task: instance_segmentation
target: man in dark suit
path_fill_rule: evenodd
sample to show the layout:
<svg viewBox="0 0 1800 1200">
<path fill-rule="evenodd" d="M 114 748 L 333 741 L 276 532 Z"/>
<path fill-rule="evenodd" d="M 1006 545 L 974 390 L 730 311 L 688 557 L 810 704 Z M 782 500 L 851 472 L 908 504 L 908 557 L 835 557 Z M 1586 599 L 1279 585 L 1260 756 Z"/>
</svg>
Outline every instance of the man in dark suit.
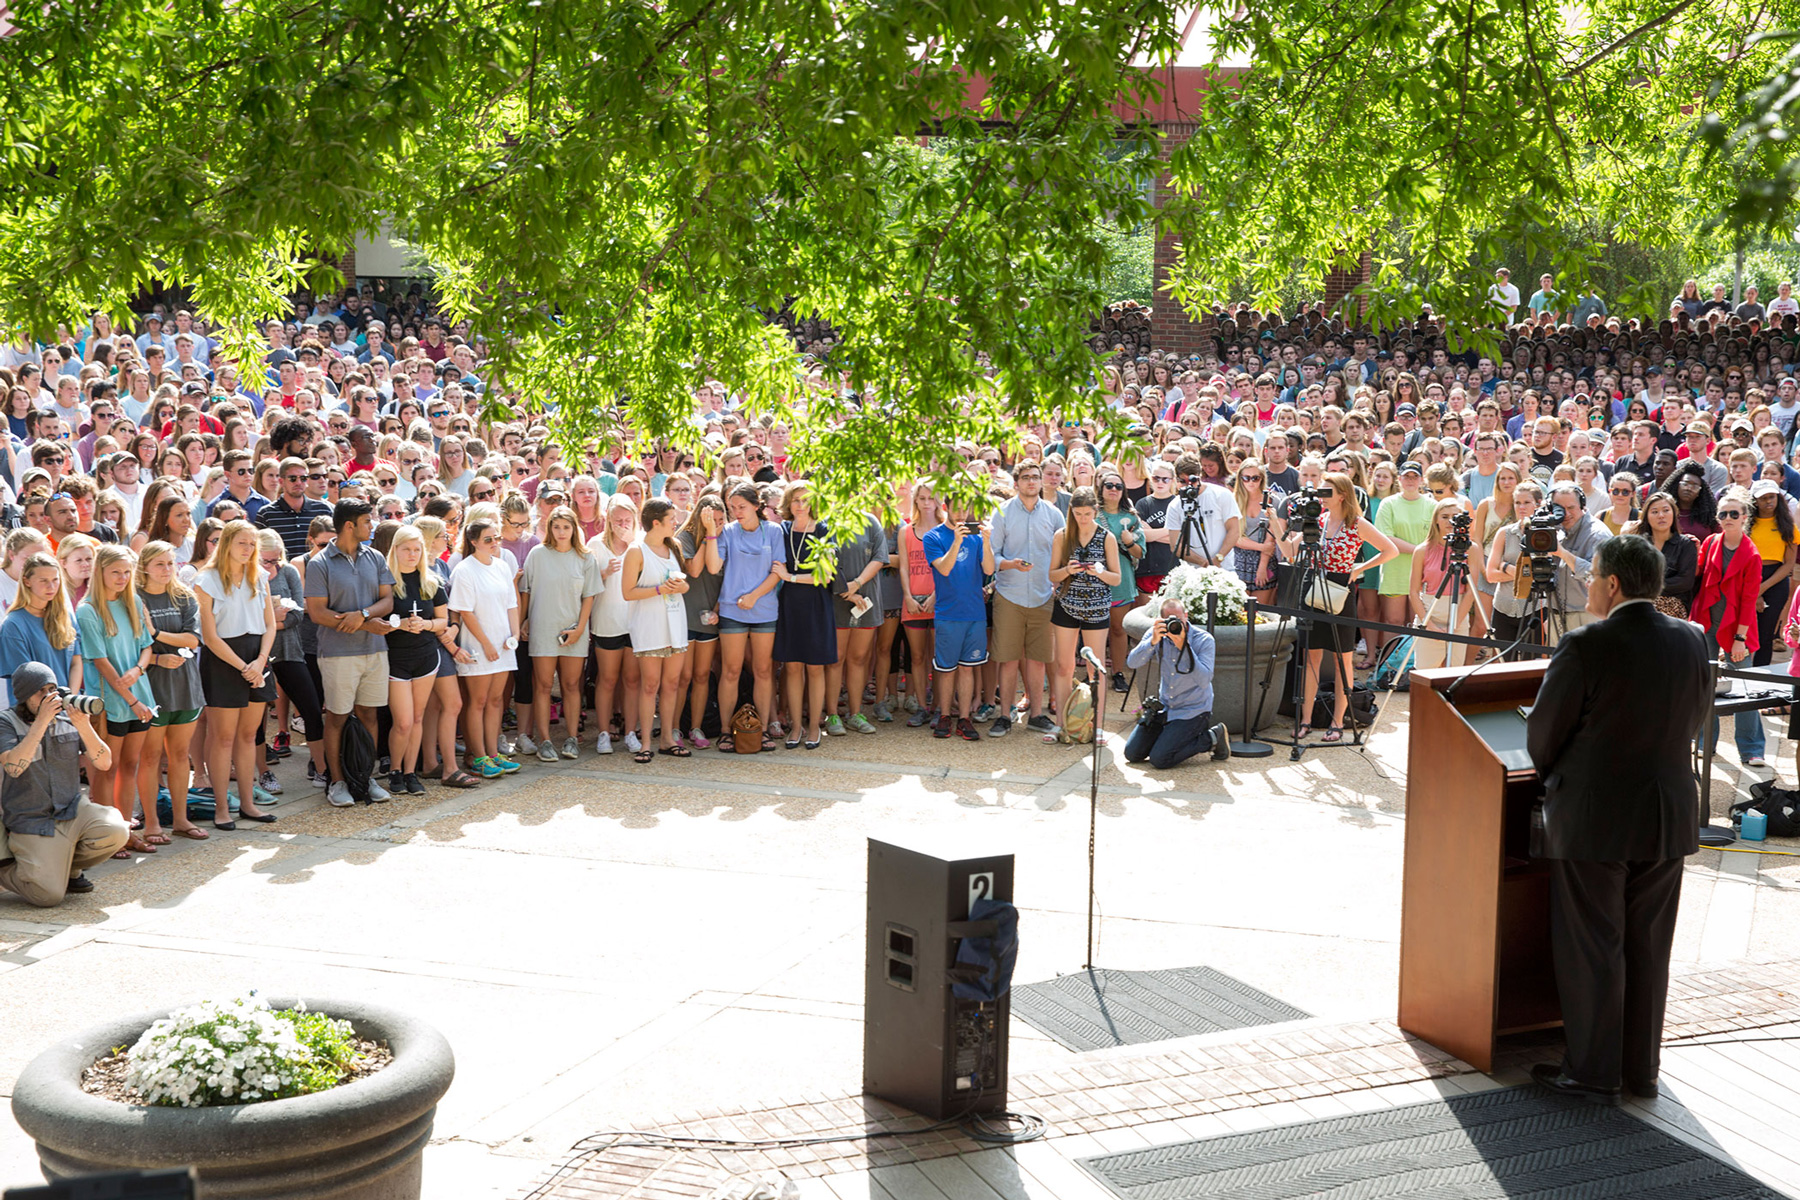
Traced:
<svg viewBox="0 0 1800 1200">
<path fill-rule="evenodd" d="M 1587 609 L 1605 619 L 1568 633 L 1552 657 L 1528 722 L 1528 750 L 1545 787 L 1542 830 L 1534 833 L 1534 853 L 1551 867 L 1551 934 L 1567 1046 L 1563 1065 L 1536 1067 L 1533 1077 L 1554 1090 L 1599 1103 L 1619 1104 L 1622 1085 L 1641 1097 L 1656 1095 L 1660 1045 L 1684 856 L 1697 850 L 1698 798 L 1690 761 L 1690 742 L 1713 707 L 1708 647 L 1699 626 L 1658 613 L 1652 604 L 1664 581 L 1663 557 L 1641 537 L 1623 535 L 1603 543 L 1593 562 Z"/>
</svg>

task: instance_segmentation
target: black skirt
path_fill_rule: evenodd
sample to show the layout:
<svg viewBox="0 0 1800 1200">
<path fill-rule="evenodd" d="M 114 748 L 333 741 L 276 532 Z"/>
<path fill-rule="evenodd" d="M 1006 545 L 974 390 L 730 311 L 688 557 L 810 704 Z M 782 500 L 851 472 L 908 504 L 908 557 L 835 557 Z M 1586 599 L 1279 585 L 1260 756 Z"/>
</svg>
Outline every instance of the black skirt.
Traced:
<svg viewBox="0 0 1800 1200">
<path fill-rule="evenodd" d="M 266 669 L 260 686 L 251 686 L 240 672 L 203 645 L 200 658 L 202 688 L 207 706 L 225 709 L 242 709 L 253 703 L 272 703 L 275 698 L 275 688 L 270 674 Z M 262 634 L 248 634 L 223 640 L 243 662 L 249 663 L 260 653 Z"/>
<path fill-rule="evenodd" d="M 1356 640 L 1356 626 L 1301 619 L 1297 624 L 1309 650 L 1322 650 L 1335 653 L 1350 653 L 1354 651 Z M 1277 602 L 1279 606 L 1297 609 L 1307 608 L 1301 593 L 1301 569 L 1291 564 L 1281 564 L 1278 568 L 1278 585 Z M 1324 572 L 1324 579 L 1336 584 L 1349 585 L 1344 603 L 1338 615 L 1355 615 L 1358 585 L 1352 583 L 1348 572 Z"/>
</svg>

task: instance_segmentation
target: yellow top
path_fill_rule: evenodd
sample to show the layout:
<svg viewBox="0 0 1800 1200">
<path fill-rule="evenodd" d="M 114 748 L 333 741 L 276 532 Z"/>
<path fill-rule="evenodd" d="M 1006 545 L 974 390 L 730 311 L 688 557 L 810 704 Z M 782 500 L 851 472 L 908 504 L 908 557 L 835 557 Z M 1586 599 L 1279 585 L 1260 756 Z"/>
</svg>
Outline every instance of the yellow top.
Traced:
<svg viewBox="0 0 1800 1200">
<path fill-rule="evenodd" d="M 1783 540 L 1774 517 L 1756 518 L 1750 530 L 1749 535 L 1765 563 L 1781 563 L 1785 556 L 1787 543 Z"/>
</svg>

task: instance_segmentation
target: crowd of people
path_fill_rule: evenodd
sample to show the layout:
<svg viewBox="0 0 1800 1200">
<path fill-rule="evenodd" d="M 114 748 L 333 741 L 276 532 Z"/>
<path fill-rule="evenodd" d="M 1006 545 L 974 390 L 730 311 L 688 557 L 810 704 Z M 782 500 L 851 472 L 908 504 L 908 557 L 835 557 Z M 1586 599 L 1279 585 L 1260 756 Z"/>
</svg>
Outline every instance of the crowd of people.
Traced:
<svg viewBox="0 0 1800 1200">
<path fill-rule="evenodd" d="M 0 344 L 8 434 L 0 467 L 0 684 L 26 669 L 31 695 L 1 694 L 0 761 L 40 734 L 77 758 L 124 857 L 211 832 L 188 805 L 207 800 L 217 829 L 272 820 L 280 760 L 304 754 L 307 780 L 337 806 L 354 804 L 341 759 L 350 720 L 368 730 L 382 760 L 369 800 L 482 785 L 526 764 L 621 752 L 639 764 L 710 750 L 797 750 L 895 725 L 968 740 L 1025 732 L 1056 741 L 1086 651 L 1106 665 L 1092 682 L 1125 693 L 1133 666 L 1189 646 L 1159 618 L 1133 648 L 1123 624 L 1180 563 L 1228 569 L 1262 602 L 1307 550 L 1294 507 L 1306 495 L 1321 501 L 1318 565 L 1367 629 L 1317 623 L 1310 638 L 1302 711 L 1309 716 L 1326 659 L 1339 680 L 1377 663 L 1397 624 L 1547 643 L 1581 622 L 1596 548 L 1627 529 L 1651 539 L 1669 566 L 1660 607 L 1699 622 L 1732 661 L 1767 662 L 1777 639 L 1800 641 L 1788 598 L 1797 540 L 1800 314 L 1786 284 L 1768 306 L 1680 296 L 1663 321 L 1620 320 L 1593 296 L 1560 297 L 1547 277 L 1527 305 L 1497 277 L 1492 356 L 1430 315 L 1377 333 L 1313 306 L 1287 316 L 1238 306 L 1215 313 L 1210 350 L 1182 356 L 1148 347 L 1150 315 L 1135 311 L 1093 332 L 1103 374 L 1096 402 L 1130 419 L 1130 437 L 1112 445 L 1091 412 L 1021 427 L 1002 445 L 961 444 L 934 476 L 889 472 L 868 512 L 825 520 L 788 456 L 789 416 L 747 410 L 728 381 L 695 378 L 692 437 L 606 439 L 566 453 L 540 410 L 488 374 L 485 345 L 467 325 L 439 319 L 425 294 L 352 289 L 266 323 L 261 362 L 233 361 L 201 314 L 174 306 Z M 1160 768 L 1214 747 L 1210 687 L 1175 678 L 1180 735 L 1136 748 Z M 800 374 L 825 375 L 831 334 L 816 323 L 795 329 Z M 60 797 L 5 803 L 12 840 L 43 829 Z M 933 480 L 960 469 L 980 481 L 984 504 L 943 503 Z M 1747 766 L 1763 765 L 1763 726 L 1754 712 L 1738 719 L 1737 748 Z M 1552 574 L 1526 548 L 1533 514 L 1558 529 Z M 1303 737 L 1341 741 L 1348 688 L 1334 688 L 1331 720 Z M 1420 639 L 1420 663 L 1461 662 L 1460 648 Z"/>
</svg>

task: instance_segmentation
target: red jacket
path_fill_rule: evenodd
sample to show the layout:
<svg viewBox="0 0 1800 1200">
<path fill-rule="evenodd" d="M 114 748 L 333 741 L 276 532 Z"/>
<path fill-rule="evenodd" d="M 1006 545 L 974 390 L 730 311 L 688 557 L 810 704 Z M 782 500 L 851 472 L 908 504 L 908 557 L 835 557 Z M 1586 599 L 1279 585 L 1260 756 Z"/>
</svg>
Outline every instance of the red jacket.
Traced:
<svg viewBox="0 0 1800 1200">
<path fill-rule="evenodd" d="M 1762 558 L 1755 545 L 1746 536 L 1732 557 L 1728 572 L 1723 567 L 1722 533 L 1705 538 L 1699 553 L 1699 580 L 1690 619 L 1704 628 L 1710 626 L 1712 606 L 1723 596 L 1726 607 L 1716 636 L 1719 648 L 1729 654 L 1740 625 L 1746 626 L 1746 648 L 1753 652 L 1759 648 L 1756 607 L 1762 580 Z"/>
</svg>

